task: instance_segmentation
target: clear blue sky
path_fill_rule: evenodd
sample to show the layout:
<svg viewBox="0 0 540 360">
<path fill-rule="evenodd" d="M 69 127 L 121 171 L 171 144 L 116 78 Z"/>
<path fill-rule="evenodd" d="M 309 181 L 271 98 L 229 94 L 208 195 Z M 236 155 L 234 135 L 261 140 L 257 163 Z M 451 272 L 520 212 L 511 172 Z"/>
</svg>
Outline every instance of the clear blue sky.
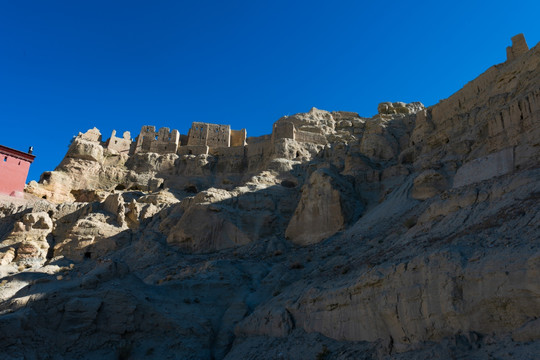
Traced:
<svg viewBox="0 0 540 360">
<path fill-rule="evenodd" d="M 354 111 L 363 116 L 374 116 L 378 103 L 385 101 L 418 101 L 431 105 L 450 95 L 492 65 L 505 61 L 505 49 L 514 34 L 524 33 L 530 48 L 540 41 L 540 1 L 377 1 L 158 1 L 49 1 L 0 0 L 0 144 L 26 151 L 31 144 L 37 156 L 27 180 L 38 179 L 42 171 L 53 170 L 63 157 L 72 136 L 96 126 L 107 139 L 114 128 L 120 133 L 129 130 L 136 137 L 142 125 L 167 126 L 186 134 L 192 121 L 230 124 L 233 129 L 247 128 L 249 136 L 270 133 L 273 122 L 284 115 L 307 111 L 314 106 L 321 109 Z"/>
</svg>

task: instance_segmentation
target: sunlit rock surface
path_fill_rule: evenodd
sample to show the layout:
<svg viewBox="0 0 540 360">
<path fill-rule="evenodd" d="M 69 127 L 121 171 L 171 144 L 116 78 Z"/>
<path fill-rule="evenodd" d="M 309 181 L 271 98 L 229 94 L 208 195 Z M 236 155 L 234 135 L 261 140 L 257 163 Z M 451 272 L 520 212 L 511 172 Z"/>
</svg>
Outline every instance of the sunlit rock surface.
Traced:
<svg viewBox="0 0 540 360">
<path fill-rule="evenodd" d="M 254 138 L 224 126 L 195 123 L 188 134 L 145 126 L 134 140 L 129 133 L 105 140 L 97 128 L 75 136 L 60 166 L 27 185 L 25 199 L 0 197 L 0 358 L 11 359 L 416 359 L 451 358 L 484 359 L 533 359 L 540 353 L 540 73 L 540 46 L 529 49 L 520 36 L 514 38 L 505 63 L 493 66 L 449 98 L 427 108 L 420 103 L 382 102 L 371 119 L 346 111 L 331 112 L 316 109 L 278 119 L 268 135 Z M 218 129 L 204 138 L 201 129 Z"/>
</svg>

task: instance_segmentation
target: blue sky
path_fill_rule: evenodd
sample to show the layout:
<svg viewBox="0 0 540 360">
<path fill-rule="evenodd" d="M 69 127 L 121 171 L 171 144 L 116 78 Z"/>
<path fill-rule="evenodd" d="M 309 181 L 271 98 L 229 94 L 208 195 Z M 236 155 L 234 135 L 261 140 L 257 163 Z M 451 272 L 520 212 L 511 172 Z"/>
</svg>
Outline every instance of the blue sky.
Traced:
<svg viewBox="0 0 540 360">
<path fill-rule="evenodd" d="M 53 170 L 63 157 L 72 136 L 96 126 L 107 139 L 114 128 L 120 133 L 128 130 L 136 137 L 142 125 L 174 128 L 185 134 L 193 121 L 230 124 L 233 129 L 247 128 L 248 137 L 270 133 L 274 121 L 284 115 L 307 111 L 314 106 L 321 109 L 354 111 L 363 116 L 374 116 L 378 103 L 385 101 L 420 101 L 429 106 L 449 96 L 492 65 L 505 61 L 505 49 L 514 34 L 524 33 L 530 48 L 540 42 L 540 1 L 439 2 L 433 1 L 243 1 L 16 1 L 0 0 L 0 144 L 22 150 L 34 145 L 36 158 L 27 180 L 37 180 L 43 171 Z"/>
</svg>

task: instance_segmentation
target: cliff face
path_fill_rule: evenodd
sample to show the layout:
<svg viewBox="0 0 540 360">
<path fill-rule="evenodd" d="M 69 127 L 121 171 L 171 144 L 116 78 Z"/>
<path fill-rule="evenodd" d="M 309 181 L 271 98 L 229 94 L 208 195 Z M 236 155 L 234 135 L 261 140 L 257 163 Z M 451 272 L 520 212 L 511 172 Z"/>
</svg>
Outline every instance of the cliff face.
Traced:
<svg viewBox="0 0 540 360">
<path fill-rule="evenodd" d="M 193 359 L 282 358 L 473 358 L 530 358 L 540 352 L 540 242 L 540 46 L 530 49 L 515 37 L 507 62 L 494 66 L 447 99 L 426 109 L 421 103 L 380 103 L 376 117 L 364 118 L 352 112 L 329 112 L 316 109 L 277 120 L 270 135 L 245 139 L 245 131 L 232 132 L 226 146 L 183 143 L 180 133 L 159 130 L 158 143 L 141 135 L 132 143 L 129 134 L 103 142 L 97 128 L 76 136 L 60 166 L 27 186 L 27 200 L 5 201 L 0 209 L 0 308 L 1 354 L 6 358 L 189 358 Z M 188 137 L 207 125 L 195 123 Z"/>
</svg>

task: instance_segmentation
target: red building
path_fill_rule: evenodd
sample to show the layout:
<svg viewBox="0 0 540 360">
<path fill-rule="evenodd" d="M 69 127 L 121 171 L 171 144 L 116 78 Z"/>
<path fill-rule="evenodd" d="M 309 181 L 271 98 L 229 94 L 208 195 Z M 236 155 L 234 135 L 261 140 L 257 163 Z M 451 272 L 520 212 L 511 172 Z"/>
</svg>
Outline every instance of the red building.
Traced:
<svg viewBox="0 0 540 360">
<path fill-rule="evenodd" d="M 11 195 L 11 196 L 22 197 L 30 165 L 36 156 L 0 145 L 0 193 Z"/>
</svg>

